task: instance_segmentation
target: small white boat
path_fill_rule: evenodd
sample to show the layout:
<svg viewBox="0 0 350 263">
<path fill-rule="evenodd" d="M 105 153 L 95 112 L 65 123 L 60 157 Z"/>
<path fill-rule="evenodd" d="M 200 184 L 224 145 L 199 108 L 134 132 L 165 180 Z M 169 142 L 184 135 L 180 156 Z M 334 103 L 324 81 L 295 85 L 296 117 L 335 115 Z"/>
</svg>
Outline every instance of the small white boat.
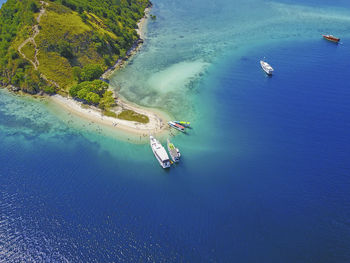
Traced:
<svg viewBox="0 0 350 263">
<path fill-rule="evenodd" d="M 171 164 L 170 163 L 169 157 L 165 149 L 158 140 L 157 140 L 152 136 L 150 136 L 150 144 L 153 152 L 160 165 L 163 167 L 161 168 L 169 168 Z"/>
<path fill-rule="evenodd" d="M 173 143 L 172 144 L 168 138 L 167 140 L 167 146 L 169 153 L 171 157 L 174 162 L 179 162 L 181 155 L 179 149 L 175 147 Z"/>
<path fill-rule="evenodd" d="M 272 75 L 274 71 L 274 70 L 271 65 L 266 62 L 261 60 L 260 63 L 260 64 L 262 68 L 265 72 L 268 75 Z"/>
<path fill-rule="evenodd" d="M 169 126 L 182 132 L 185 132 L 185 127 L 173 121 L 169 121 L 168 124 Z"/>
</svg>

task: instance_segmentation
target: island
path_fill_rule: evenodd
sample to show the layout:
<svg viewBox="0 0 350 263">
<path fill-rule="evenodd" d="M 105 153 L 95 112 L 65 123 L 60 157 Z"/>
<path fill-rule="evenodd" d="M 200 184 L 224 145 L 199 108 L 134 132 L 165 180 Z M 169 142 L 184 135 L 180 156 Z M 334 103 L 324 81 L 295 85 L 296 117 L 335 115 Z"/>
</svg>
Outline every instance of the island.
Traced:
<svg viewBox="0 0 350 263">
<path fill-rule="evenodd" d="M 46 96 L 67 109 L 83 118 L 99 120 L 100 123 L 122 129 L 137 134 L 158 133 L 164 131 L 167 116 L 160 112 L 140 107 L 118 97 L 110 87 L 108 79 L 114 71 L 123 65 L 131 55 L 135 53 L 143 42 L 142 28 L 152 3 L 148 0 L 25 0 L 21 1 L 9 0 L 1 6 L 0 15 L 0 86 L 5 87 L 14 92 L 18 92 L 34 95 Z"/>
</svg>

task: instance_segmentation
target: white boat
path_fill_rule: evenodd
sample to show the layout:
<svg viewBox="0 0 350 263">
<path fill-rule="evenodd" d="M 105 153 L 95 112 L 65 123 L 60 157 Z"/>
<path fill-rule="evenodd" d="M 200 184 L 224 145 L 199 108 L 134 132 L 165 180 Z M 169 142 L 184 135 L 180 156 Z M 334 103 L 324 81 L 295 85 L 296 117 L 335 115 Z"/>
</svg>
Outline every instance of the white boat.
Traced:
<svg viewBox="0 0 350 263">
<path fill-rule="evenodd" d="M 174 162 L 179 162 L 181 155 L 179 149 L 175 147 L 173 143 L 172 144 L 168 138 L 167 140 L 167 146 L 169 153 L 171 157 Z"/>
<path fill-rule="evenodd" d="M 185 132 L 185 127 L 173 121 L 169 121 L 168 124 L 169 126 L 178 130 L 182 132 Z"/>
<path fill-rule="evenodd" d="M 261 60 L 260 63 L 262 68 L 265 72 L 266 74 L 271 75 L 272 75 L 274 70 L 271 65 L 270 65 L 266 62 Z"/>
<path fill-rule="evenodd" d="M 169 168 L 171 164 L 170 163 L 169 157 L 165 149 L 159 141 L 157 140 L 152 136 L 150 136 L 150 144 L 153 152 L 159 163 L 162 167 L 163 168 Z"/>
</svg>

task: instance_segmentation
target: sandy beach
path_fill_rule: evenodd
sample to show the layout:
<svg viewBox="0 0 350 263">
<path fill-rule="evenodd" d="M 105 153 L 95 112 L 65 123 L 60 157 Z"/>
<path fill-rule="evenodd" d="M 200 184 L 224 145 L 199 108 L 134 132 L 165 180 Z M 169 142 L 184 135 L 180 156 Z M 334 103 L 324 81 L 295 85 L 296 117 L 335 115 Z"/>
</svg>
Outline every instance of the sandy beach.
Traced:
<svg viewBox="0 0 350 263">
<path fill-rule="evenodd" d="M 49 97 L 50 100 L 71 113 L 76 116 L 101 125 L 111 128 L 126 132 L 131 135 L 142 136 L 147 136 L 151 134 L 155 135 L 159 135 L 164 134 L 169 130 L 167 123 L 169 117 L 162 113 L 155 110 L 155 111 L 137 106 L 135 106 L 130 103 L 123 100 L 118 99 L 118 103 L 119 107 L 125 109 L 129 109 L 141 114 L 145 115 L 149 118 L 149 122 L 147 124 L 124 120 L 112 117 L 104 116 L 99 108 L 91 106 L 83 105 L 84 104 L 73 99 L 61 96 L 57 94 Z"/>
</svg>

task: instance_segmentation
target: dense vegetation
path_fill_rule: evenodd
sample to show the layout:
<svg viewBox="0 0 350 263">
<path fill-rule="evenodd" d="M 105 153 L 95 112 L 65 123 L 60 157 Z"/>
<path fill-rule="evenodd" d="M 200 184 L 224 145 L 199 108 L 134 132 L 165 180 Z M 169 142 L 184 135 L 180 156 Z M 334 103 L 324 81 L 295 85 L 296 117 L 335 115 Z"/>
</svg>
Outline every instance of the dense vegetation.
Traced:
<svg viewBox="0 0 350 263">
<path fill-rule="evenodd" d="M 142 123 L 148 123 L 149 121 L 149 120 L 148 116 L 140 114 L 131 110 L 125 110 L 116 116 L 120 119 L 128 120 L 130 121 L 134 121 Z"/>
<path fill-rule="evenodd" d="M 0 80 L 1 84 L 12 84 L 20 87 L 24 90 L 37 89 L 43 89 L 45 85 L 37 72 L 35 72 L 29 62 L 22 58 L 17 51 L 17 46 L 19 45 L 20 39 L 24 39 L 28 37 L 31 30 L 31 26 L 34 22 L 34 14 L 38 11 L 36 1 L 20 1 L 10 0 L 4 3 L 0 11 Z"/>
<path fill-rule="evenodd" d="M 73 86 L 69 92 L 72 97 L 80 100 L 87 103 L 95 105 L 99 105 L 100 108 L 105 111 L 109 111 L 115 104 L 113 96 L 113 92 L 108 90 L 108 84 L 103 81 L 99 80 L 95 80 L 93 81 L 85 81 Z"/>
<path fill-rule="evenodd" d="M 0 86 L 13 85 L 28 93 L 37 93 L 43 91 L 47 93 L 69 93 L 73 97 L 98 106 L 107 112 L 114 102 L 112 92 L 107 90 L 107 84 L 102 81 L 97 80 L 105 70 L 115 62 L 119 57 L 123 57 L 126 53 L 139 38 L 136 32 L 137 22 L 143 15 L 144 9 L 151 3 L 147 0 L 46 0 L 48 5 L 44 5 L 45 13 L 41 16 L 39 25 L 37 21 L 42 5 L 39 0 L 8 0 L 2 7 L 0 11 Z M 20 49 L 26 58 L 18 50 L 22 43 L 34 34 L 34 27 L 37 23 L 40 31 L 33 40 L 28 42 Z M 37 59 L 37 70 L 33 65 Z"/>
</svg>

